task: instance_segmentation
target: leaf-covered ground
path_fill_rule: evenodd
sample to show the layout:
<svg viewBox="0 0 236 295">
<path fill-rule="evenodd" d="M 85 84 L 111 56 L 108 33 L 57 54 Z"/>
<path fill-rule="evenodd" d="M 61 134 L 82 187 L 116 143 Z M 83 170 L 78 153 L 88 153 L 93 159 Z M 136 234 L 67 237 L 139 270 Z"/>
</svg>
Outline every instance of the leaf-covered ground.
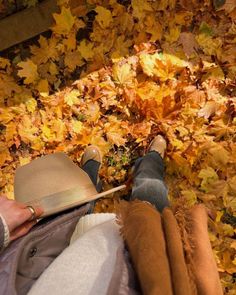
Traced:
<svg viewBox="0 0 236 295">
<path fill-rule="evenodd" d="M 182 197 L 189 206 L 201 201 L 209 208 L 210 220 L 210 237 L 225 294 L 236 294 L 235 285 L 236 259 L 235 225 L 236 221 L 236 147 L 235 143 L 236 125 L 236 94 L 235 85 L 236 63 L 236 2 L 228 0 L 201 1 L 171 0 L 150 1 L 146 0 L 119 1 L 113 0 L 86 0 L 72 14 L 66 1 L 60 1 L 61 13 L 54 15 L 55 21 L 52 32 L 26 44 L 22 44 L 4 53 L 0 60 L 0 190 L 13 199 L 13 178 L 16 167 L 27 163 L 36 157 L 56 151 L 64 151 L 78 164 L 86 144 L 94 144 L 100 147 L 104 155 L 103 165 L 101 175 L 105 189 L 130 180 L 131 165 L 139 155 L 143 155 L 151 139 L 158 133 L 164 134 L 168 142 L 167 154 L 165 158 L 170 199 L 174 202 Z M 96 208 L 97 212 L 113 210 L 114 199 L 109 198 L 98 202 Z"/>
</svg>

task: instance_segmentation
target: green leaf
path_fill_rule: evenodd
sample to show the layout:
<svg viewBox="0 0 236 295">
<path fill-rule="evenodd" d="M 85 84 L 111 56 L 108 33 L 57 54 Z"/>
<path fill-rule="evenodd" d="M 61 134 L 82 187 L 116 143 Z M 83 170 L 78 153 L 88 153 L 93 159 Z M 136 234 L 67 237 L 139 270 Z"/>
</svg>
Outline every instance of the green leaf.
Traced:
<svg viewBox="0 0 236 295">
<path fill-rule="evenodd" d="M 213 30 L 212 29 L 207 23 L 203 22 L 202 22 L 199 28 L 200 33 L 204 34 L 208 36 L 213 36 L 214 34 Z"/>
</svg>

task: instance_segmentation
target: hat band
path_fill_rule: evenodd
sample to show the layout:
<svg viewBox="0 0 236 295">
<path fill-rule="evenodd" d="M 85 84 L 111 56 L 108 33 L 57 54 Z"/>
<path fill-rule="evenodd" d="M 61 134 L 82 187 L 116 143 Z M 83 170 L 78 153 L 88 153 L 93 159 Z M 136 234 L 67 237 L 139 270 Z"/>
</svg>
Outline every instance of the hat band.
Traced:
<svg viewBox="0 0 236 295">
<path fill-rule="evenodd" d="M 96 193 L 95 189 L 91 186 L 87 186 L 87 187 L 83 186 L 82 190 L 81 187 L 77 187 L 67 190 L 56 193 L 43 197 L 42 198 L 27 202 L 26 204 L 43 207 L 42 208 L 46 211 L 44 215 L 48 215 L 52 212 L 59 209 L 60 210 L 64 208 L 74 204 L 75 203 L 79 203 L 88 198 L 88 196 L 95 195 Z"/>
</svg>

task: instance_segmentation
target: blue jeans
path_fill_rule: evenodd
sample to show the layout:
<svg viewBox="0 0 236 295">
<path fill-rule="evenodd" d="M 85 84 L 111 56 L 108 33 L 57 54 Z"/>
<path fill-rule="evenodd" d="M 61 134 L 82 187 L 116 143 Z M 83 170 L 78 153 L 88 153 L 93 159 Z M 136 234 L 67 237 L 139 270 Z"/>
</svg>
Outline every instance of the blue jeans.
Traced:
<svg viewBox="0 0 236 295">
<path fill-rule="evenodd" d="M 168 193 L 167 187 L 165 186 L 164 179 L 164 164 L 163 160 L 159 154 L 155 151 L 151 151 L 143 157 L 136 160 L 134 170 L 134 182 L 131 196 L 131 200 L 138 199 L 144 201 L 148 201 L 156 207 L 158 211 L 162 212 L 163 209 L 167 206 L 169 206 L 169 202 L 167 197 Z"/>
<path fill-rule="evenodd" d="M 160 213 L 166 206 L 169 206 L 169 202 L 167 197 L 168 191 L 164 183 L 164 164 L 163 160 L 159 154 L 155 151 L 151 151 L 143 157 L 137 159 L 135 163 L 134 172 L 134 183 L 130 200 L 138 199 L 143 201 L 147 201 L 154 205 Z M 91 180 L 95 186 L 97 191 L 101 192 L 102 187 L 101 182 L 97 183 L 98 172 L 100 164 L 96 161 L 90 159 L 82 168 L 89 176 Z"/>
</svg>

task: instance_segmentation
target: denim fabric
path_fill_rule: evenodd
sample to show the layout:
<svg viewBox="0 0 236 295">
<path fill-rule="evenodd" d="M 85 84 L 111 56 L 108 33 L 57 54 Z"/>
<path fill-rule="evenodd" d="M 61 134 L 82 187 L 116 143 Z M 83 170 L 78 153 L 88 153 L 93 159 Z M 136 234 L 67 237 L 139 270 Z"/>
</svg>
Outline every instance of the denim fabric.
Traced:
<svg viewBox="0 0 236 295">
<path fill-rule="evenodd" d="M 94 160 L 88 160 L 82 167 L 83 170 L 87 173 L 95 187 L 96 187 L 97 192 L 101 192 L 102 188 L 102 185 L 100 180 L 97 184 L 98 175 L 98 171 L 100 166 L 100 163 Z"/>
<path fill-rule="evenodd" d="M 143 201 L 147 201 L 153 204 L 160 212 L 167 206 L 169 206 L 169 202 L 167 196 L 168 192 L 167 188 L 164 183 L 164 164 L 163 160 L 159 154 L 155 151 L 151 151 L 143 157 L 136 160 L 134 170 L 134 183 L 132 191 L 131 200 L 138 199 Z"/>
<path fill-rule="evenodd" d="M 169 206 L 169 202 L 167 197 L 168 191 L 164 183 L 164 164 L 163 160 L 159 154 L 155 151 L 151 151 L 143 157 L 136 160 L 134 170 L 134 183 L 131 196 L 131 200 L 137 199 L 150 202 L 161 212 L 166 206 Z M 97 180 L 100 163 L 94 160 L 88 160 L 82 168 L 89 176 L 91 180 L 95 186 L 97 191 L 101 192 L 102 187 L 101 180 L 97 185 Z M 94 203 L 96 202 L 91 202 L 91 212 L 93 211 Z"/>
<path fill-rule="evenodd" d="M 95 187 L 98 193 L 101 192 L 102 188 L 102 184 L 100 180 L 97 184 L 99 166 L 100 168 L 100 163 L 94 160 L 88 160 L 82 167 L 83 170 L 87 173 Z M 90 208 L 88 212 L 88 214 L 93 213 L 95 204 L 95 201 L 91 201 L 90 204 Z"/>
</svg>

